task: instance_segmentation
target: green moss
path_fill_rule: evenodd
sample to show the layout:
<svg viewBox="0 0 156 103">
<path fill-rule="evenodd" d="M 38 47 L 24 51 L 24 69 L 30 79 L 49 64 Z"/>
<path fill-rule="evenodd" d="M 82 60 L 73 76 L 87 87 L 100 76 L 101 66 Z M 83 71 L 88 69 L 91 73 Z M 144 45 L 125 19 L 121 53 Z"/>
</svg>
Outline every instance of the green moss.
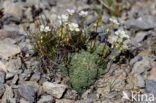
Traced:
<svg viewBox="0 0 156 103">
<path fill-rule="evenodd" d="M 104 61 L 105 63 L 104 63 L 100 66 L 99 67 L 98 62 L 100 62 L 102 58 L 97 54 L 96 53 L 92 53 L 85 51 L 81 51 L 80 53 L 76 53 L 73 55 L 72 56 L 71 60 L 69 64 L 66 65 L 68 66 L 62 66 L 61 69 L 64 74 L 64 75 L 69 76 L 69 81 L 71 84 L 73 88 L 74 89 L 79 92 L 80 92 L 85 88 L 87 88 L 91 85 L 93 85 L 97 78 L 98 74 L 100 74 L 104 73 L 104 69 L 107 65 L 107 63 L 108 59 Z"/>
</svg>

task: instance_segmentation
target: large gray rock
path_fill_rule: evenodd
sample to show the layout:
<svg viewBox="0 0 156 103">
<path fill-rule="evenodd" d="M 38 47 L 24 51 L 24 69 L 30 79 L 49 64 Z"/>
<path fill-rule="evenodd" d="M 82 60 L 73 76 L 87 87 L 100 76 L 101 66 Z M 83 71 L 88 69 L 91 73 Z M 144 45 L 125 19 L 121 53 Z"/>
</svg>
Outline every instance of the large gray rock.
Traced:
<svg viewBox="0 0 156 103">
<path fill-rule="evenodd" d="M 0 83 L 0 99 L 3 94 L 4 94 L 5 90 L 4 84 Z"/>
<path fill-rule="evenodd" d="M 18 84 L 21 85 L 27 85 L 31 86 L 34 90 L 39 92 L 40 91 L 43 89 L 38 90 L 40 87 L 38 83 L 37 82 L 29 81 L 25 81 L 21 80 L 21 82 L 19 79 Z"/>
<path fill-rule="evenodd" d="M 137 43 L 138 43 L 144 40 L 144 38 L 148 35 L 147 32 L 140 32 L 138 33 L 137 33 L 134 39 Z"/>
<path fill-rule="evenodd" d="M 147 59 L 149 58 L 144 57 L 143 60 L 135 63 L 133 68 L 132 69 L 132 73 L 136 74 L 140 74 L 145 72 L 151 69 L 151 65 L 149 60 Z"/>
<path fill-rule="evenodd" d="M 7 38 L 8 35 L 11 35 L 9 32 L 2 29 L 0 31 L 0 40 L 5 40 L 3 39 Z"/>
<path fill-rule="evenodd" d="M 142 56 L 141 55 L 137 55 L 139 56 L 136 56 L 132 59 L 130 61 L 130 66 L 133 67 L 135 63 L 142 60 Z"/>
<path fill-rule="evenodd" d="M 151 80 L 147 79 L 146 80 L 146 92 L 149 93 L 153 93 L 156 97 L 156 81 Z"/>
<path fill-rule="evenodd" d="M 146 92 L 149 97 L 152 97 L 152 101 L 151 102 L 148 102 L 148 103 L 156 103 L 156 82 L 152 80 L 146 79 Z M 153 99 L 155 99 L 153 100 Z M 151 96 L 152 95 L 152 96 Z M 153 98 L 154 97 L 154 98 Z M 147 102 L 146 103 L 147 103 Z"/>
<path fill-rule="evenodd" d="M 16 18 L 18 19 L 16 20 L 20 20 L 23 16 L 23 3 L 19 2 L 17 3 L 13 3 L 9 0 L 8 0 L 4 2 L 3 6 L 4 10 L 4 14 L 9 14 L 15 17 Z"/>
<path fill-rule="evenodd" d="M 53 103 L 54 102 L 54 98 L 50 95 L 46 95 L 46 96 L 43 95 L 39 101 L 36 103 Z"/>
<path fill-rule="evenodd" d="M 19 72 L 21 71 L 17 71 L 21 68 L 21 61 L 18 57 L 18 59 L 12 59 L 8 62 L 5 64 L 7 70 L 13 74 L 15 74 L 13 75 L 17 74 L 17 72 L 21 73 Z M 9 79 L 9 75 L 7 75 L 8 77 Z M 15 71 L 16 71 L 16 72 L 15 73 Z M 11 77 L 11 74 L 10 75 Z"/>
<path fill-rule="evenodd" d="M 145 87 L 145 82 L 142 76 L 140 75 L 136 75 L 135 85 L 141 88 Z"/>
<path fill-rule="evenodd" d="M 22 70 L 14 70 L 13 68 L 12 72 L 10 72 L 6 73 L 6 80 L 11 79 L 15 76 L 15 75 L 23 73 L 22 72 Z"/>
<path fill-rule="evenodd" d="M 11 28 L 10 26 L 7 25 L 7 26 L 3 25 L 4 28 L 6 27 L 6 28 L 8 28 L 8 29 L 2 29 L 0 30 L 0 39 L 2 41 L 4 40 L 5 43 L 7 40 L 6 39 L 13 39 L 11 41 L 15 41 L 16 38 L 20 38 L 23 35 L 19 34 L 19 32 L 18 32 L 19 30 L 17 31 L 17 30 L 15 30 L 15 28 L 18 29 L 18 28 L 16 28 L 16 25 L 11 25 L 14 26 L 15 28 Z M 11 44 L 15 42 L 11 42 Z M 10 30 L 10 29 L 13 29 L 13 30 Z M 10 42 L 7 42 L 7 43 L 10 43 Z M 5 26 L 5 27 L 4 27 Z M 8 30 L 9 29 L 9 30 Z"/>
<path fill-rule="evenodd" d="M 29 80 L 32 74 L 32 72 L 28 70 L 25 70 L 24 72 L 19 75 L 20 80 Z"/>
<path fill-rule="evenodd" d="M 17 46 L 13 44 L 0 42 L 0 58 L 7 60 L 8 60 L 8 58 L 13 56 L 21 52 L 21 49 Z M 5 49 L 4 50 L 4 48 L 5 48 Z"/>
<path fill-rule="evenodd" d="M 35 91 L 32 87 L 28 85 L 23 85 L 25 86 L 20 86 L 18 89 L 21 96 L 25 98 L 25 99 L 30 101 L 33 102 L 35 101 Z"/>
<path fill-rule="evenodd" d="M 142 16 L 136 19 L 132 18 L 128 19 L 125 24 L 127 24 L 125 25 L 131 28 L 135 29 L 139 30 L 137 29 L 145 30 L 152 29 L 156 27 L 156 18 L 153 16 L 149 15 L 145 15 L 143 16 Z"/>
<path fill-rule="evenodd" d="M 44 82 L 46 83 L 43 83 L 43 90 L 49 94 L 57 98 L 61 98 L 67 87 L 68 86 L 66 86 L 62 84 L 57 84 L 48 82 Z"/>
<path fill-rule="evenodd" d="M 13 87 L 6 86 L 6 89 L 4 94 L 2 98 L 2 103 L 8 103 L 9 100 L 11 103 L 17 103 L 14 101 L 17 101 L 13 98 L 14 94 L 12 88 Z"/>
</svg>

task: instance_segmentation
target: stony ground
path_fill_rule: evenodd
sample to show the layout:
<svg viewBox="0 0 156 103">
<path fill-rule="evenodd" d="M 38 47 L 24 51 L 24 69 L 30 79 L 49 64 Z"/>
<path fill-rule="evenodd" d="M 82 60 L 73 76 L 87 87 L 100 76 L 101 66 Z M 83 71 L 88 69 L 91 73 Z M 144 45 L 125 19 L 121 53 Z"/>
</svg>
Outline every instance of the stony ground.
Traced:
<svg viewBox="0 0 156 103">
<path fill-rule="evenodd" d="M 30 27 L 33 28 L 34 27 L 33 23 L 38 16 L 45 15 L 50 19 L 52 23 L 57 20 L 57 16 L 62 14 L 67 8 L 71 9 L 75 9 L 78 11 L 84 9 L 88 9 L 90 6 L 86 4 L 86 0 L 19 0 L 0 0 L 0 103 L 130 103 L 122 99 L 122 91 L 133 90 L 138 90 L 142 92 L 147 94 L 152 93 L 156 97 L 156 54 L 152 50 L 153 45 L 156 40 L 156 0 L 127 0 L 130 2 L 128 6 L 126 6 L 122 13 L 121 17 L 118 19 L 121 24 L 119 27 L 115 27 L 112 32 L 118 28 L 124 28 L 127 34 L 131 37 L 125 45 L 127 49 L 125 52 L 119 55 L 113 64 L 110 71 L 106 74 L 100 77 L 93 86 L 92 86 L 82 94 L 80 95 L 75 91 L 71 89 L 67 84 L 66 86 L 66 81 L 62 78 L 62 74 L 58 71 L 55 77 L 51 77 L 55 74 L 42 74 L 39 69 L 40 67 L 39 63 L 33 55 L 34 53 L 30 44 L 30 42 L 25 33 L 22 27 L 24 25 L 28 25 L 28 19 L 31 23 Z M 103 22 L 108 23 L 109 16 L 104 11 L 103 18 Z M 91 23 L 94 18 L 94 15 L 91 14 L 87 20 Z M 99 36 L 102 40 L 103 33 L 99 33 L 104 28 L 98 28 Z M 155 101 L 149 103 L 156 103 L 156 99 Z M 149 102 L 141 102 L 143 103 L 147 103 Z"/>
</svg>

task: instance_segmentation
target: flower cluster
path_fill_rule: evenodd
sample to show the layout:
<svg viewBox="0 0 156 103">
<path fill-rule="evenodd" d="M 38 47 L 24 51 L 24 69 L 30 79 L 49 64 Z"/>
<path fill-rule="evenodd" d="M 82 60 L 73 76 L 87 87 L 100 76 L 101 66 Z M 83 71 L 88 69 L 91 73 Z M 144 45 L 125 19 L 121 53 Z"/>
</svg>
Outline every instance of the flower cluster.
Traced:
<svg viewBox="0 0 156 103">
<path fill-rule="evenodd" d="M 119 31 L 116 31 L 114 36 L 113 37 L 113 41 L 112 48 L 115 46 L 120 48 L 120 50 L 124 49 L 122 47 L 124 41 L 130 38 L 129 37 L 125 32 L 126 31 L 121 30 L 117 30 Z"/>
<path fill-rule="evenodd" d="M 79 32 L 83 30 L 80 30 L 79 25 L 78 24 L 73 22 L 71 18 L 71 16 L 76 12 L 73 10 L 67 9 L 66 12 L 67 10 L 67 14 L 64 15 L 64 14 L 60 16 L 58 16 L 59 21 L 60 25 L 61 26 L 59 26 L 57 31 L 60 37 L 63 38 L 64 38 L 66 34 L 66 38 L 67 37 L 69 38 L 65 40 L 69 40 L 70 38 L 69 39 L 70 36 L 68 35 L 71 35 L 71 32 Z M 82 17 L 85 18 L 88 14 L 88 12 L 82 11 L 78 14 Z"/>
<path fill-rule="evenodd" d="M 60 26 L 57 27 L 56 31 L 58 35 L 58 37 L 66 41 L 69 41 L 72 35 L 77 34 L 75 33 L 81 34 L 79 33 L 84 33 L 84 30 L 78 26 L 80 25 L 78 24 L 73 22 L 72 17 L 75 12 L 75 10 L 70 9 L 66 9 L 67 14 L 64 14 L 60 16 L 58 16 L 59 21 L 60 25 Z M 126 35 L 126 34 L 123 30 L 119 30 L 115 32 L 115 36 L 114 34 L 111 39 L 113 40 L 112 44 L 112 48 L 116 47 L 120 47 L 121 50 L 124 41 L 130 38 L 128 37 L 130 36 Z M 106 33 L 107 31 L 107 34 L 114 25 L 119 25 L 119 23 L 116 19 L 112 18 L 109 19 L 110 23 L 109 29 L 108 27 L 104 32 Z M 99 25 L 104 26 L 103 21 L 102 23 L 101 18 L 99 15 L 93 24 L 94 30 L 97 31 L 98 24 Z M 40 31 L 45 32 L 46 32 L 46 33 L 51 31 L 50 27 L 48 26 L 41 25 L 40 27 Z M 86 11 L 80 11 L 79 14 L 80 17 L 85 18 L 88 14 L 88 12 Z M 105 38 L 107 38 L 110 36 L 108 35 L 109 36 Z"/>
</svg>

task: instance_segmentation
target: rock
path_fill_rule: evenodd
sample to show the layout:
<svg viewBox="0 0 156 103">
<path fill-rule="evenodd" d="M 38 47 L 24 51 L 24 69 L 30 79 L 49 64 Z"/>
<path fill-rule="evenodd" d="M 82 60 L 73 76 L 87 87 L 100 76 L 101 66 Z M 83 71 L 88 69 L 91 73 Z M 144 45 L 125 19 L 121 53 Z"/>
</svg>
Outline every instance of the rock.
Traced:
<svg viewBox="0 0 156 103">
<path fill-rule="evenodd" d="M 49 0 L 50 7 L 51 6 L 56 6 L 56 0 Z"/>
<path fill-rule="evenodd" d="M 115 64 L 114 63 L 111 67 L 112 70 L 115 70 L 113 71 L 109 71 L 111 72 L 109 73 L 102 78 L 96 81 L 95 85 L 97 88 L 96 87 L 97 91 L 97 94 L 101 96 L 99 97 L 106 97 L 104 96 L 112 91 L 120 91 L 124 88 L 126 84 L 125 81 L 127 78 L 125 70 L 124 70 L 126 67 L 123 69 L 118 69 L 120 68 L 119 65 Z M 113 83 L 114 84 L 112 88 L 109 88 L 112 86 L 108 85 Z M 114 76 L 110 76 L 110 73 L 112 72 L 112 75 Z"/>
<path fill-rule="evenodd" d="M 4 38 L 6 39 L 2 41 L 5 43 L 9 43 L 14 44 L 16 43 L 16 41 L 10 38 Z"/>
<path fill-rule="evenodd" d="M 56 103 L 76 103 L 72 100 L 64 99 L 57 100 L 56 98 Z"/>
<path fill-rule="evenodd" d="M 151 71 L 150 72 L 151 75 L 155 75 L 156 77 L 156 67 L 152 67 Z"/>
<path fill-rule="evenodd" d="M 137 0 L 127 0 L 129 3 L 134 4 L 136 1 Z"/>
<path fill-rule="evenodd" d="M 37 82 L 29 81 L 19 81 L 18 84 L 21 85 L 27 85 L 31 86 L 34 90 L 40 92 L 42 89 Z M 39 89 L 41 90 L 38 90 Z"/>
<path fill-rule="evenodd" d="M 83 100 L 79 100 L 74 103 L 93 103 L 93 100 L 91 99 L 85 99 Z"/>
<path fill-rule="evenodd" d="M 0 32 L 0 40 L 2 40 L 2 41 L 8 38 L 11 39 L 13 40 L 11 41 L 15 41 L 15 39 L 20 37 L 21 36 L 23 35 L 19 34 L 20 33 L 16 31 L 4 30 L 6 29 L 1 29 Z M 12 29 L 10 27 L 9 25 L 9 29 Z M 13 26 L 14 26 L 14 25 L 13 24 Z M 11 42 L 11 44 L 12 44 L 12 43 Z"/>
<path fill-rule="evenodd" d="M 144 16 L 144 11 L 141 9 L 132 8 L 128 13 L 128 17 L 131 18 L 138 18 L 142 16 Z"/>
<path fill-rule="evenodd" d="M 137 75 L 134 77 L 136 78 L 135 83 L 135 85 L 141 88 L 145 87 L 145 82 L 143 78 L 141 77 L 143 76 Z"/>
<path fill-rule="evenodd" d="M 156 18 L 153 16 L 149 15 L 145 15 L 143 16 L 142 16 L 136 19 L 132 18 L 128 19 L 125 24 L 127 25 L 125 26 L 130 26 L 128 27 L 136 29 L 139 30 L 137 29 L 145 30 L 152 29 L 156 27 Z"/>
<path fill-rule="evenodd" d="M 136 56 L 134 58 L 130 60 L 130 67 L 132 68 L 136 62 L 137 62 L 142 60 L 142 56 L 140 55 Z"/>
<path fill-rule="evenodd" d="M 64 96 L 64 98 L 69 99 L 75 100 L 78 95 L 76 91 L 74 90 L 72 90 L 68 89 Z"/>
<path fill-rule="evenodd" d="M 7 98 L 5 103 L 17 103 L 16 98 L 9 98 L 11 97 Z"/>
<path fill-rule="evenodd" d="M 28 8 L 24 13 L 28 20 L 33 21 L 32 13 L 32 9 L 30 8 Z"/>
<path fill-rule="evenodd" d="M 12 23 L 13 22 L 17 22 L 17 24 L 20 20 L 20 19 L 16 17 L 11 15 L 12 14 L 5 14 L 2 18 L 3 23 L 4 25 L 8 25 Z"/>
<path fill-rule="evenodd" d="M 31 78 L 31 79 L 29 80 L 34 81 L 38 82 L 41 76 L 39 72 L 38 73 L 34 73 Z"/>
<path fill-rule="evenodd" d="M 1 71 L 0 72 L 0 83 L 4 83 L 5 81 L 5 72 Z"/>
<path fill-rule="evenodd" d="M 43 9 L 48 8 L 50 8 L 50 0 L 41 0 L 42 4 L 42 5 L 39 6 Z M 44 9 L 44 11 L 45 11 L 45 10 Z"/>
<path fill-rule="evenodd" d="M 149 60 L 147 59 L 149 58 L 143 58 L 143 60 L 135 63 L 133 68 L 132 69 L 132 73 L 136 74 L 140 74 L 145 72 L 146 71 L 150 70 L 151 69 L 151 65 Z"/>
<path fill-rule="evenodd" d="M 14 23 L 7 25 L 3 25 L 3 29 L 5 30 L 13 33 L 13 32 L 18 33 L 19 31 L 19 26 L 16 24 L 12 24 Z M 12 36 L 14 36 L 13 34 Z"/>
<path fill-rule="evenodd" d="M 21 100 L 20 98 L 20 103 L 30 103 L 32 102 L 26 101 L 26 100 L 22 98 Z"/>
<path fill-rule="evenodd" d="M 25 80 L 29 80 L 32 74 L 32 72 L 28 70 L 25 70 L 24 72 L 19 75 L 20 80 L 23 80 L 21 79 Z"/>
<path fill-rule="evenodd" d="M 5 40 L 3 39 L 7 38 L 8 35 L 10 35 L 10 33 L 2 29 L 0 31 L 0 40 Z"/>
<path fill-rule="evenodd" d="M 0 42 L 0 58 L 7 60 L 8 60 L 8 58 L 13 56 L 21 52 L 21 49 L 17 46 L 13 44 L 5 43 Z M 5 48 L 5 49 L 4 50 L 4 48 Z"/>
<path fill-rule="evenodd" d="M 54 98 L 50 95 L 45 95 L 47 96 L 42 95 L 44 96 L 41 96 L 41 99 L 36 103 L 53 103 L 54 102 Z"/>
<path fill-rule="evenodd" d="M 30 49 L 26 46 L 21 49 L 21 50 L 23 53 L 27 53 L 29 50 Z"/>
<path fill-rule="evenodd" d="M 23 85 L 25 86 L 20 86 L 18 89 L 21 96 L 25 98 L 25 99 L 30 101 L 33 102 L 35 101 L 35 92 L 33 88 L 32 87 L 28 85 Z"/>
<path fill-rule="evenodd" d="M 152 80 L 146 79 L 146 92 L 149 93 L 155 94 L 153 95 L 156 96 L 156 82 Z"/>
<path fill-rule="evenodd" d="M 10 79 L 14 77 L 14 74 L 10 72 L 6 74 L 6 80 Z"/>
<path fill-rule="evenodd" d="M 156 67 L 152 67 L 151 71 L 150 72 L 150 76 L 149 74 L 148 79 L 156 81 Z"/>
<path fill-rule="evenodd" d="M 40 3 L 40 0 L 26 0 L 26 3 L 28 6 L 32 6 Z"/>
<path fill-rule="evenodd" d="M 2 103 L 8 103 L 7 100 L 9 100 L 13 99 L 14 93 L 13 94 L 12 87 L 6 86 L 6 89 L 4 94 L 2 98 Z M 11 100 L 13 101 L 15 100 Z M 12 102 L 14 103 L 16 102 Z"/>
<path fill-rule="evenodd" d="M 9 14 L 15 17 L 19 20 L 22 18 L 23 14 L 23 6 L 24 6 L 21 2 L 17 3 L 13 3 L 10 1 L 5 1 L 3 5 L 4 10 L 4 14 Z"/>
<path fill-rule="evenodd" d="M 82 95 L 81 98 L 83 99 L 87 99 L 89 94 L 91 93 L 91 89 L 86 90 Z"/>
<path fill-rule="evenodd" d="M 11 79 L 16 75 L 22 73 L 22 70 L 14 70 L 14 71 L 6 73 L 6 80 Z"/>
<path fill-rule="evenodd" d="M 2 42 L 14 44 L 16 43 L 16 41 L 10 38 L 7 38 Z"/>
<path fill-rule="evenodd" d="M 43 90 L 49 94 L 57 98 L 61 98 L 67 87 L 68 86 L 66 86 L 62 84 L 57 84 L 48 82 L 44 82 L 43 85 Z"/>
<path fill-rule="evenodd" d="M 3 84 L 1 82 L 0 85 L 0 99 L 2 97 L 5 91 L 5 88 Z"/>
<path fill-rule="evenodd" d="M 141 32 L 137 33 L 134 39 L 137 43 L 142 42 L 147 35 L 148 35 L 147 32 Z"/>
<path fill-rule="evenodd" d="M 19 74 L 17 72 L 19 72 L 20 73 L 21 71 L 19 70 L 21 68 L 21 60 L 19 58 L 18 59 L 11 59 L 9 62 L 6 63 L 6 68 L 7 68 L 7 70 L 15 75 L 15 74 Z M 15 73 L 16 72 L 16 73 Z"/>
<path fill-rule="evenodd" d="M 32 69 L 38 69 L 39 64 L 38 66 L 39 62 L 34 58 L 29 59 L 31 60 L 25 62 L 27 66 L 27 68 Z"/>
<path fill-rule="evenodd" d="M 15 75 L 12 81 L 12 84 L 16 84 L 18 80 L 18 75 Z"/>
</svg>

